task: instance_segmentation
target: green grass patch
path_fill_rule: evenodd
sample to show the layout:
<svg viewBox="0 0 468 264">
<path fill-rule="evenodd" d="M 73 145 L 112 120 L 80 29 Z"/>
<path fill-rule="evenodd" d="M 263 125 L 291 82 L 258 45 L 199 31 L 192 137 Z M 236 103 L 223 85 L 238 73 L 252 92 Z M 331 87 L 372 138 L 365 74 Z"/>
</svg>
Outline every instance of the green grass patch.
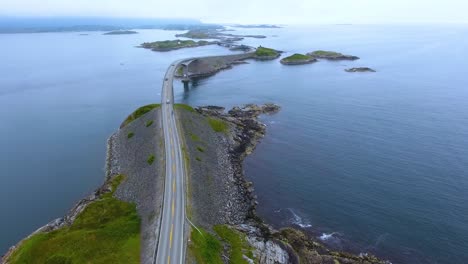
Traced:
<svg viewBox="0 0 468 264">
<path fill-rule="evenodd" d="M 196 159 L 197 161 L 201 161 L 201 158 L 197 156 Z"/>
<path fill-rule="evenodd" d="M 208 118 L 208 122 L 209 124 L 215 132 L 227 132 L 228 130 L 228 125 L 225 121 L 215 118 Z"/>
<path fill-rule="evenodd" d="M 133 132 L 129 132 L 127 135 L 128 140 L 129 139 L 133 137 L 134 135 L 134 133 Z"/>
<path fill-rule="evenodd" d="M 191 112 L 195 112 L 194 108 L 189 105 L 185 104 L 174 104 L 175 109 L 176 108 L 185 110 Z"/>
<path fill-rule="evenodd" d="M 149 165 L 152 165 L 155 159 L 155 156 L 152 154 L 148 157 L 147 162 Z"/>
<path fill-rule="evenodd" d="M 199 228 L 200 232 L 196 229 L 192 229 L 191 236 L 192 243 L 190 245 L 190 249 L 196 260 L 198 264 L 224 264 L 221 258 L 221 254 L 223 249 L 220 241 L 214 236 L 203 230 Z"/>
<path fill-rule="evenodd" d="M 193 141 L 197 142 L 201 141 L 199 137 L 196 135 L 191 133 L 190 136 L 192 140 Z"/>
<path fill-rule="evenodd" d="M 342 54 L 341 53 L 330 51 L 319 50 L 309 53 L 310 56 L 342 56 Z"/>
<path fill-rule="evenodd" d="M 70 227 L 65 227 L 49 233 L 38 233 L 26 240 L 14 251 L 9 260 L 10 264 L 20 263 L 41 264 L 46 263 L 95 263 L 99 264 L 110 263 L 140 263 L 140 221 L 134 204 L 121 201 L 112 196 L 113 192 L 126 177 L 120 174 L 111 181 L 112 192 L 104 195 L 99 200 L 89 204 Z"/>
<path fill-rule="evenodd" d="M 146 122 L 146 127 L 148 127 L 152 125 L 154 121 L 152 120 L 150 120 Z"/>
<path fill-rule="evenodd" d="M 290 56 L 283 59 L 285 61 L 298 61 L 307 60 L 311 59 L 311 57 L 306 55 L 295 53 L 297 54 L 294 54 Z"/>
<path fill-rule="evenodd" d="M 199 152 L 204 152 L 205 151 L 203 147 L 198 146 L 196 147 Z"/>
<path fill-rule="evenodd" d="M 236 230 L 232 229 L 225 225 L 218 225 L 214 226 L 214 230 L 223 241 L 229 244 L 230 248 L 230 258 L 229 263 L 234 264 L 249 264 L 243 257 L 243 254 L 250 258 L 253 259 L 252 249 L 247 242 L 245 235 Z"/>
<path fill-rule="evenodd" d="M 279 54 L 278 51 L 275 50 L 270 48 L 267 48 L 260 46 L 256 49 L 255 54 L 257 56 L 262 57 L 277 56 Z"/>
<path fill-rule="evenodd" d="M 161 104 L 151 104 L 140 107 L 131 114 L 127 117 L 121 125 L 120 128 L 122 128 L 129 124 L 130 123 L 135 120 L 154 109 L 161 106 L 159 105 Z"/>
</svg>

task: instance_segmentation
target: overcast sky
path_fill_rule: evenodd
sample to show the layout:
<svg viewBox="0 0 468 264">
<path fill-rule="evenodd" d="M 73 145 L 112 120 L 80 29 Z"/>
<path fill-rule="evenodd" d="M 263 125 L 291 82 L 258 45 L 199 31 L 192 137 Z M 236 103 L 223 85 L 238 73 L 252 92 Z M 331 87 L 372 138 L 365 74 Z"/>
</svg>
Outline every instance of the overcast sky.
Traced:
<svg viewBox="0 0 468 264">
<path fill-rule="evenodd" d="M 281 0 L 164 0 L 24 0 L 0 0 L 0 15 L 14 16 L 18 15 L 49 16 L 106 16 L 129 17 L 162 18 L 198 18 L 205 22 L 250 23 L 312 24 L 333 23 L 468 23 L 468 0 Z"/>
</svg>

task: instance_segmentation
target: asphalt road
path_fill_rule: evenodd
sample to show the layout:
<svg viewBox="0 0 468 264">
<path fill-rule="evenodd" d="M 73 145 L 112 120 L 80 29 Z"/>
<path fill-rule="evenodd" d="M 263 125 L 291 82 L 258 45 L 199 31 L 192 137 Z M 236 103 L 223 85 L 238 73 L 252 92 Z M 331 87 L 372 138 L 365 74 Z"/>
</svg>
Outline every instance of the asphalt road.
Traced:
<svg viewBox="0 0 468 264">
<path fill-rule="evenodd" d="M 182 60 L 173 63 L 168 69 L 165 75 L 161 94 L 162 124 L 165 143 L 166 169 L 165 187 L 164 194 L 163 208 L 158 245 L 154 262 L 156 264 L 180 264 L 184 263 L 185 253 L 185 237 L 184 233 L 185 219 L 185 189 L 184 185 L 185 175 L 185 171 L 184 162 L 178 130 L 173 107 L 174 100 L 173 93 L 173 77 L 178 64 L 182 62 Z"/>
</svg>

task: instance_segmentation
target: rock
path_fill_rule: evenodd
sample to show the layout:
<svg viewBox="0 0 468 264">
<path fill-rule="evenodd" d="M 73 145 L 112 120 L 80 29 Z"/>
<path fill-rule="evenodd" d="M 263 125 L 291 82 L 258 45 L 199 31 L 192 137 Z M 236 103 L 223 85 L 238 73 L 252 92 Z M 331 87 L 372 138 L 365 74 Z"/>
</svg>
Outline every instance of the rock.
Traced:
<svg viewBox="0 0 468 264">
<path fill-rule="evenodd" d="M 353 68 L 345 69 L 346 72 L 376 72 L 375 70 L 367 67 L 355 67 L 357 68 Z"/>
</svg>

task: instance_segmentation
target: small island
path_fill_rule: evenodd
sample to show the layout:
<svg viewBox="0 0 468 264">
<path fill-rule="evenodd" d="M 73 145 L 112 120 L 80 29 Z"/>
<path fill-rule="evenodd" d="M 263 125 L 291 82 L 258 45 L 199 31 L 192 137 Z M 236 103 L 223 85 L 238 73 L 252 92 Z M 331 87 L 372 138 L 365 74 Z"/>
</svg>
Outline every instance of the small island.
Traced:
<svg viewBox="0 0 468 264">
<path fill-rule="evenodd" d="M 317 59 L 313 57 L 306 55 L 297 53 L 290 56 L 281 59 L 280 63 L 286 65 L 299 65 L 312 63 L 317 61 Z"/>
<path fill-rule="evenodd" d="M 350 55 L 345 55 L 341 53 L 330 51 L 319 50 L 308 53 L 306 54 L 317 59 L 337 60 L 355 60 L 359 59 L 359 57 Z"/>
<path fill-rule="evenodd" d="M 375 72 L 377 71 L 368 67 L 355 67 L 357 68 L 353 68 L 345 69 L 346 72 Z"/>
<path fill-rule="evenodd" d="M 147 42 L 143 43 L 140 47 L 153 50 L 154 51 L 169 51 L 184 48 L 186 48 L 204 46 L 208 45 L 217 44 L 217 42 L 212 42 L 201 40 L 197 42 L 192 40 L 181 40 L 178 39 L 174 40 L 170 40 L 151 42 Z"/>
<path fill-rule="evenodd" d="M 134 34 L 138 34 L 138 32 L 129 30 L 116 30 L 118 31 L 113 31 L 102 34 L 105 35 L 123 35 Z"/>
<path fill-rule="evenodd" d="M 239 35 L 224 33 L 222 31 L 210 29 L 197 29 L 195 30 L 189 30 L 188 32 L 180 34 L 176 34 L 175 36 L 178 37 L 182 37 L 194 39 L 218 39 L 222 40 L 229 39 L 236 41 L 241 40 L 245 37 L 252 38 L 266 38 L 266 36 L 260 35 Z"/>
<path fill-rule="evenodd" d="M 271 60 L 275 59 L 279 57 L 281 52 L 273 49 L 260 46 L 259 46 L 254 53 L 253 59 L 254 58 L 258 60 Z"/>
</svg>

